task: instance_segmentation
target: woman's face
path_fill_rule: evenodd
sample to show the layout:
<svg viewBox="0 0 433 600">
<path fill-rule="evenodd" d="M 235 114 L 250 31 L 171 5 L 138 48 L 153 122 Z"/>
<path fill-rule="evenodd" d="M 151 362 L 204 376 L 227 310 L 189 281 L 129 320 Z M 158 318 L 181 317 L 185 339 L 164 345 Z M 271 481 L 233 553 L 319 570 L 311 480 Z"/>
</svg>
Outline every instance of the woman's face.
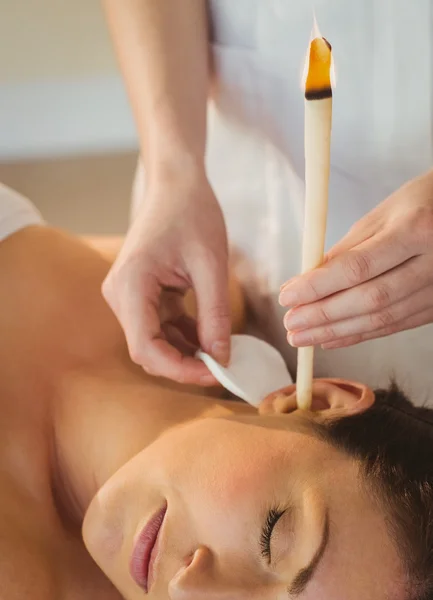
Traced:
<svg viewBox="0 0 433 600">
<path fill-rule="evenodd" d="M 296 412 L 290 415 L 201 420 L 171 430 L 125 465 L 103 488 L 91 505 L 84 524 L 84 536 L 88 549 L 101 568 L 127 600 L 142 599 L 147 585 L 150 600 L 239 599 L 275 600 L 293 598 L 321 600 L 359 600 L 369 598 L 399 598 L 400 565 L 397 554 L 385 525 L 385 516 L 363 488 L 355 462 L 316 437 L 309 418 Z M 153 547 L 148 580 L 148 554 Z"/>
</svg>

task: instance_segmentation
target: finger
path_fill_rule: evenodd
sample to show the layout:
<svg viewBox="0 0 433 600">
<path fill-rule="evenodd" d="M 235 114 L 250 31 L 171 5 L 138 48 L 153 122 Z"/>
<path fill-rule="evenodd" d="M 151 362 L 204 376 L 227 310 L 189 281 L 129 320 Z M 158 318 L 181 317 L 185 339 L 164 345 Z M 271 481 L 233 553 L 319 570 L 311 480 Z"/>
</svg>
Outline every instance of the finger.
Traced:
<svg viewBox="0 0 433 600">
<path fill-rule="evenodd" d="M 433 309 L 429 308 L 398 323 L 385 327 L 380 330 L 373 332 L 358 335 L 350 336 L 322 345 L 322 349 L 337 349 L 352 346 L 367 341 L 378 338 L 386 337 L 393 334 L 403 331 L 416 328 L 433 322 Z"/>
<path fill-rule="evenodd" d="M 202 348 L 213 356 L 220 364 L 227 365 L 230 357 L 230 344 L 231 322 L 228 280 L 228 259 L 220 260 L 216 259 L 201 263 L 191 276 L 197 300 L 198 324 L 198 334 Z"/>
<path fill-rule="evenodd" d="M 337 256 L 352 249 L 354 249 L 364 242 L 373 237 L 379 230 L 379 218 L 373 218 L 371 214 L 369 214 L 355 224 L 344 237 L 331 248 L 324 256 L 323 265 L 324 265 Z M 280 287 L 280 292 L 293 282 L 298 277 L 295 277 L 283 283 Z"/>
<path fill-rule="evenodd" d="M 182 355 L 186 368 L 187 357 L 194 357 L 199 345 L 194 345 L 189 342 L 178 328 L 172 324 L 166 323 L 163 327 L 163 332 L 166 339 L 173 347 L 177 348 Z M 202 386 L 215 386 L 220 384 L 213 375 L 206 368 L 206 374 L 202 376 L 198 383 Z M 183 383 L 197 384 L 196 380 L 192 380 L 190 381 L 183 381 Z"/>
<path fill-rule="evenodd" d="M 323 327 L 319 327 L 299 332 L 289 332 L 288 337 L 289 342 L 293 347 L 309 346 L 329 343 L 346 337 L 371 333 L 400 322 L 431 307 L 432 304 L 433 286 L 425 288 L 401 301 L 379 311 L 346 320 L 342 320 Z"/>
<path fill-rule="evenodd" d="M 314 328 L 305 331 L 288 333 L 288 339 L 290 344 L 295 347 L 327 344 L 346 337 L 373 333 L 400 322 L 431 307 L 433 294 L 433 286 L 429 286 L 420 290 L 414 294 L 392 305 L 377 311 L 354 318 L 335 322 L 326 326 Z"/>
<path fill-rule="evenodd" d="M 152 374 L 165 377 L 183 383 L 201 383 L 203 378 L 209 378 L 209 372 L 203 362 L 190 357 L 184 357 L 177 349 L 164 339 L 162 334 L 158 309 L 161 292 L 161 287 L 154 276 L 146 274 L 141 276 L 139 284 L 135 279 L 128 279 L 123 282 L 124 288 L 119 304 L 118 318 L 125 332 L 131 359 Z"/>
<path fill-rule="evenodd" d="M 282 306 L 296 306 L 311 303 L 338 292 L 353 287 L 378 276 L 411 258 L 413 254 L 398 236 L 387 233 L 376 235 L 354 248 L 334 258 L 317 269 L 296 278 L 287 284 L 285 288 L 281 291 L 279 301 Z"/>
<path fill-rule="evenodd" d="M 290 310 L 284 318 L 284 324 L 287 330 L 293 332 L 325 326 L 364 315 L 369 315 L 383 310 L 407 297 L 412 297 L 426 286 L 426 281 L 432 281 L 431 267 L 425 257 L 416 257 L 377 278 L 309 305 L 296 307 Z"/>
</svg>

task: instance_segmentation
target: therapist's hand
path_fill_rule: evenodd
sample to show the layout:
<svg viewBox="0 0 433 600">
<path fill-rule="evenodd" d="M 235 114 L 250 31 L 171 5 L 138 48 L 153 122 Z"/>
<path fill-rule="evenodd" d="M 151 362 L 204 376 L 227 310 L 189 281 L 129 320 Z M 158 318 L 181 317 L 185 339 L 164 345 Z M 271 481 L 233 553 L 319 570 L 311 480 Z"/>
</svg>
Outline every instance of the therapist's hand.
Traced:
<svg viewBox="0 0 433 600">
<path fill-rule="evenodd" d="M 380 337 L 433 322 L 433 171 L 406 184 L 358 222 L 343 239 L 327 255 L 324 263 L 320 268 L 293 279 L 281 287 L 280 304 L 290 308 L 284 320 L 290 345 L 297 346 L 321 345 L 325 348 L 335 348 L 352 345 L 367 340 Z"/>
<path fill-rule="evenodd" d="M 223 364 L 228 363 L 231 325 L 228 288 L 228 254 L 225 224 L 221 210 L 205 175 L 201 174 L 192 176 L 166 174 L 148 182 L 145 200 L 127 236 L 122 250 L 103 284 L 103 295 L 114 312 L 124 330 L 132 360 L 143 367 L 150 374 L 166 377 L 179 382 L 206 385 L 214 384 L 215 380 L 202 362 L 193 357 L 199 345 Z M 198 315 L 197 323 L 185 314 L 183 296 L 190 287 L 195 291 Z"/>
</svg>

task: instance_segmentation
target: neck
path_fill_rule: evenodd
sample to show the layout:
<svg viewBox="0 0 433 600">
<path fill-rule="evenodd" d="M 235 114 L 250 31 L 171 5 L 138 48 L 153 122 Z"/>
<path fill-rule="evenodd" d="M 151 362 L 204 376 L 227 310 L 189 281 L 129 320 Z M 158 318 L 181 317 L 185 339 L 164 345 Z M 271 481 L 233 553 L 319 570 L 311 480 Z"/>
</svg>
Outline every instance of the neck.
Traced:
<svg viewBox="0 0 433 600">
<path fill-rule="evenodd" d="M 160 435 L 172 427 L 197 418 L 225 416 L 239 412 L 254 413 L 254 409 L 242 403 L 218 400 L 165 386 L 158 381 L 145 377 L 142 372 L 128 365 L 112 365 L 99 371 L 73 373 L 64 380 L 53 411 L 54 426 L 53 476 L 57 498 L 62 512 L 75 522 L 81 523 L 89 504 L 96 493 L 114 473 L 134 456 L 149 445 Z"/>
</svg>

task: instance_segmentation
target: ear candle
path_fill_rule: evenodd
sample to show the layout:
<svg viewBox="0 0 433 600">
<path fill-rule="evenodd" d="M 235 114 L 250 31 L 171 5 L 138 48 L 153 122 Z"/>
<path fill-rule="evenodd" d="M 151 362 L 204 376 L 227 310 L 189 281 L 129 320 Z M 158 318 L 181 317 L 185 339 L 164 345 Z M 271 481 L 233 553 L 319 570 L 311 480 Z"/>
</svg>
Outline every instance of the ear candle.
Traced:
<svg viewBox="0 0 433 600">
<path fill-rule="evenodd" d="M 302 257 L 302 273 L 307 272 L 317 267 L 323 262 L 328 204 L 328 196 L 330 165 L 330 149 L 332 118 L 332 95 L 331 76 L 332 50 L 330 44 L 319 34 L 310 44 L 308 71 L 305 88 L 305 214 Z M 307 411 L 311 408 L 314 358 L 314 347 L 298 348 L 297 387 L 297 407 Z"/>
</svg>

